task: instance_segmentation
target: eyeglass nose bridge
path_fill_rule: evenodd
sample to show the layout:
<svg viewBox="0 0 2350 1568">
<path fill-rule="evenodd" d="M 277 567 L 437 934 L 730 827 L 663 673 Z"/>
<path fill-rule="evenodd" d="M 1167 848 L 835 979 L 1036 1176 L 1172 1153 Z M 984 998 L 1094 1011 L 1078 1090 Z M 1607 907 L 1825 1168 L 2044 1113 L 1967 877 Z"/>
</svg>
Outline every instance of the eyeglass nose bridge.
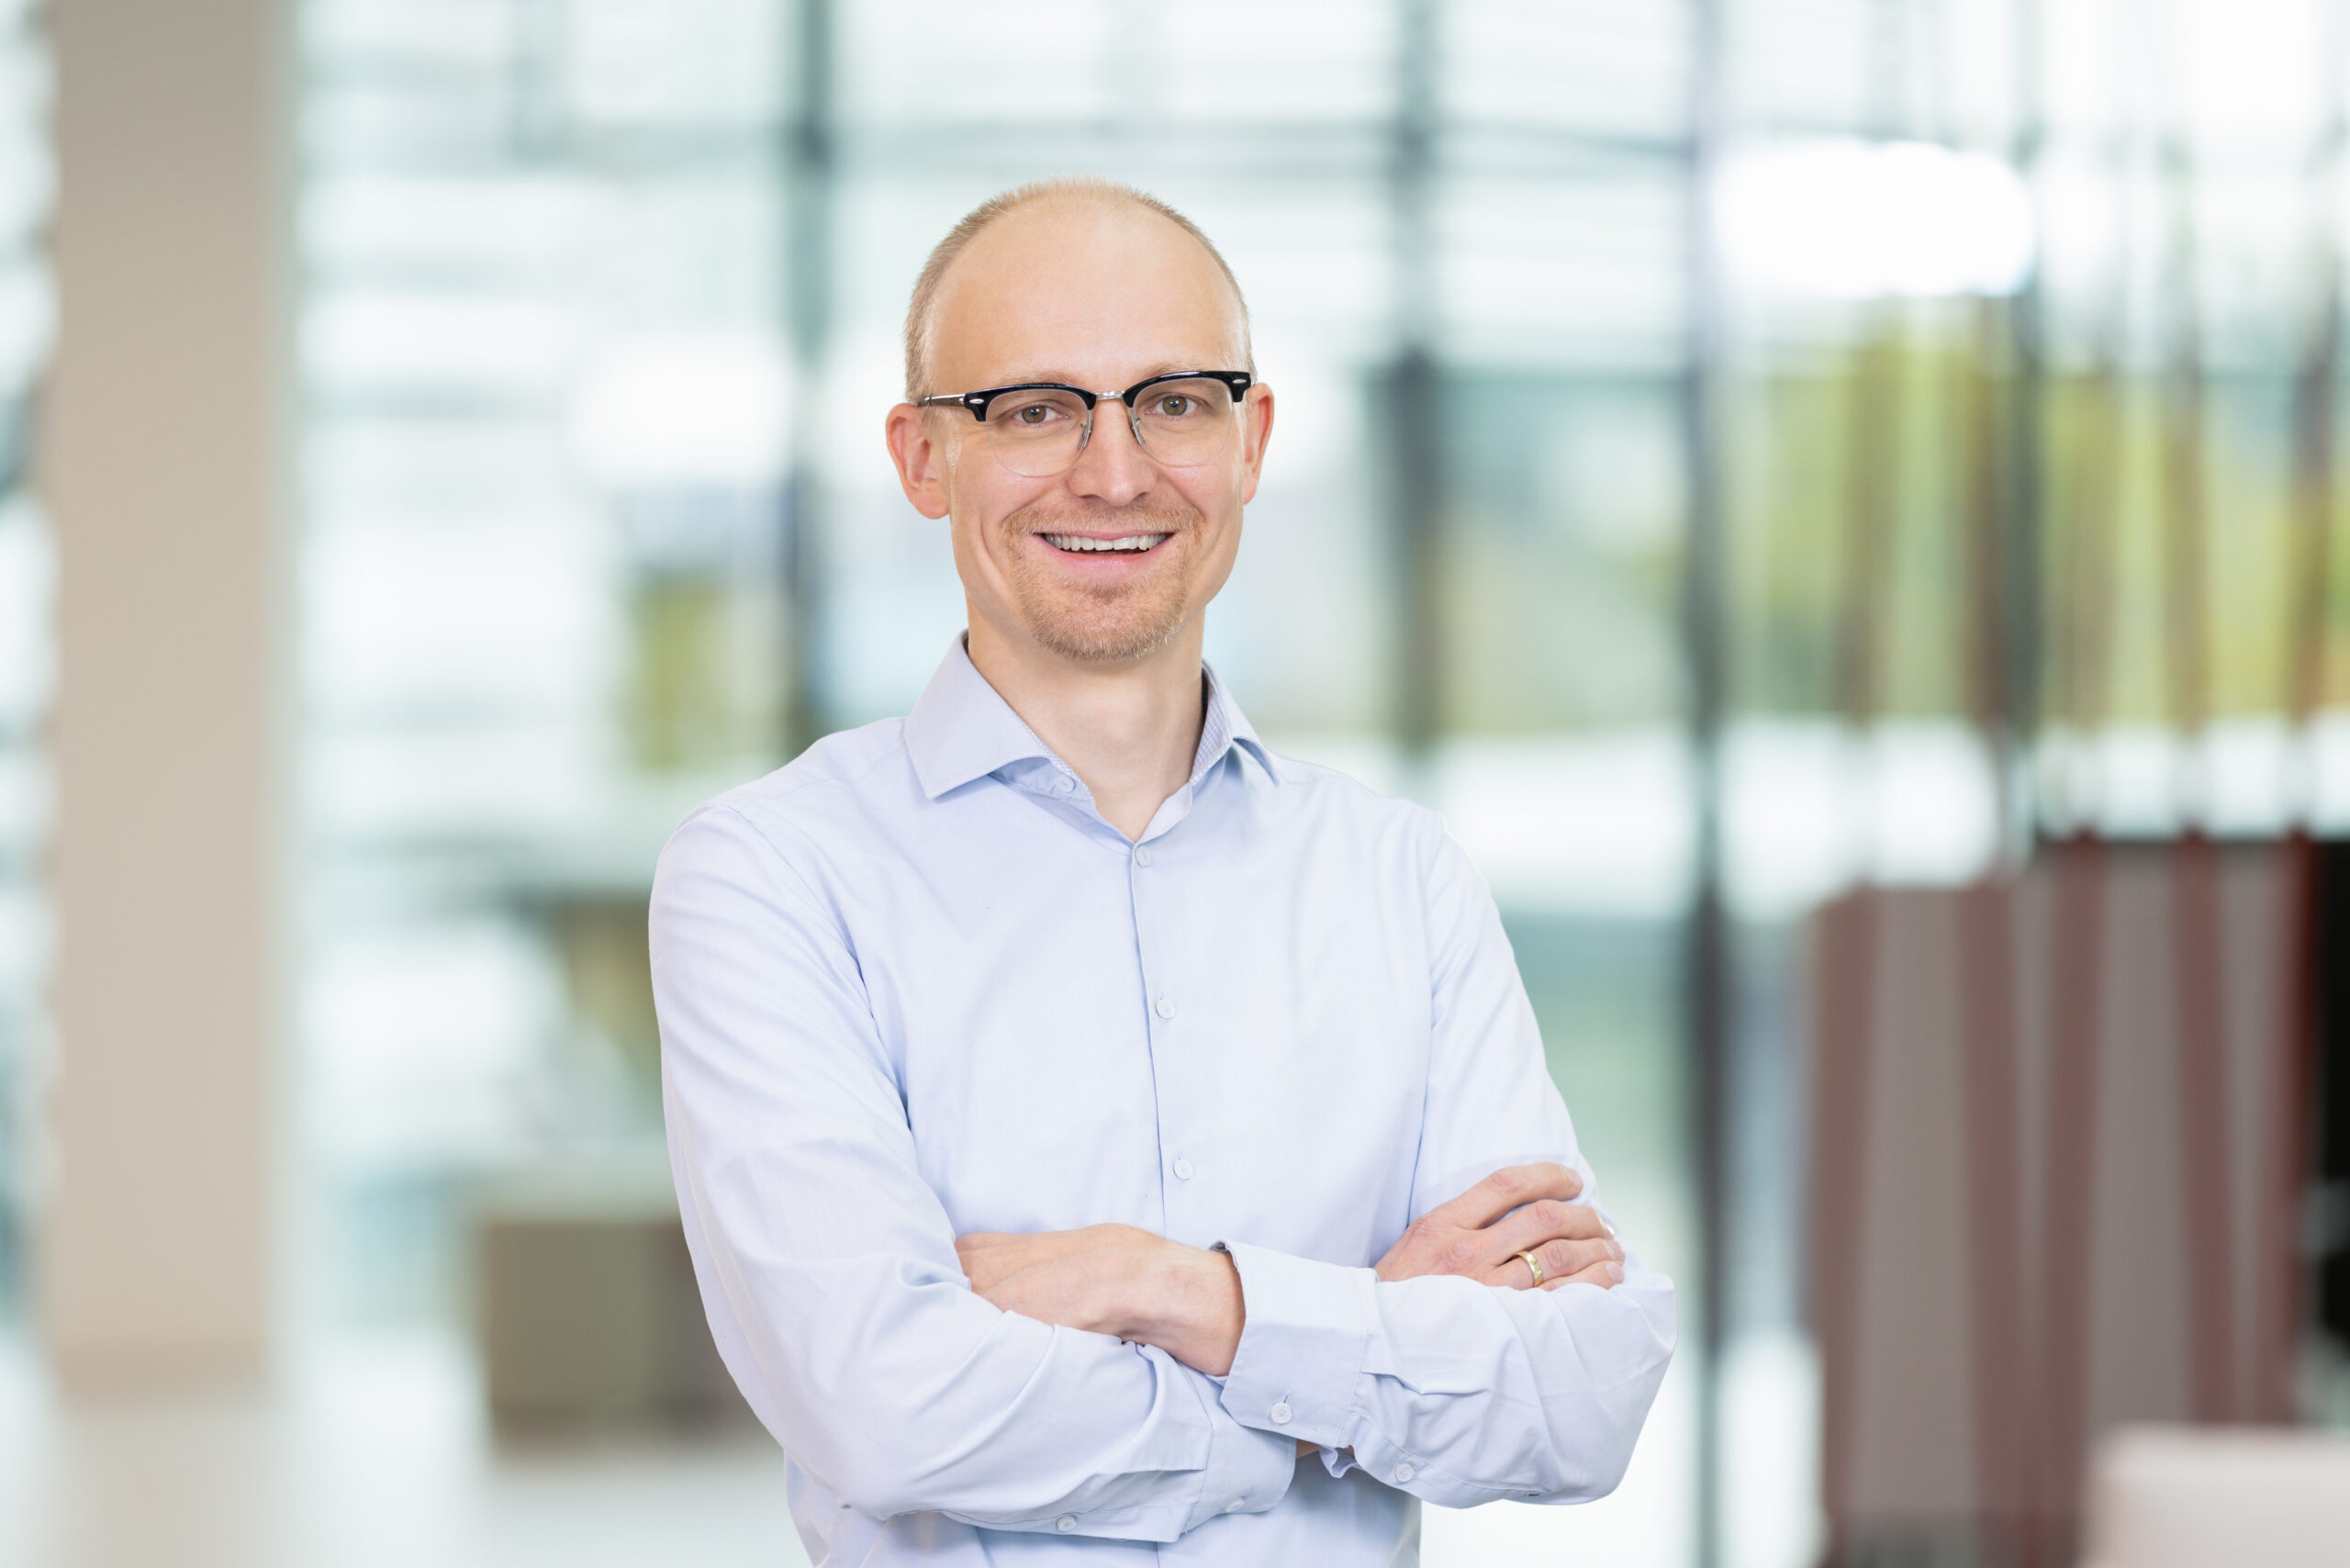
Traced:
<svg viewBox="0 0 2350 1568">
<path fill-rule="evenodd" d="M 1125 409 L 1129 431 L 1137 449 L 1148 456 L 1154 456 L 1144 440 L 1138 415 L 1126 398 L 1124 389 L 1080 393 L 1085 398 L 1086 418 L 1076 450 L 1071 459 L 1071 466 L 1080 460 L 1089 448 L 1100 404 L 1115 401 Z"/>
</svg>

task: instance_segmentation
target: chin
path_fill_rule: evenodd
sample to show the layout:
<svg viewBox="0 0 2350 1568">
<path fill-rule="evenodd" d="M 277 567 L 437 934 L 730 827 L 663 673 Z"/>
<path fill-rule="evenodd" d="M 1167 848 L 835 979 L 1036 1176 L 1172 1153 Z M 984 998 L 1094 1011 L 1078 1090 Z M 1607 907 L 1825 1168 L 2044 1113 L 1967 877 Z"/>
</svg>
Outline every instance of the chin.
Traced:
<svg viewBox="0 0 2350 1568">
<path fill-rule="evenodd" d="M 1078 663 L 1107 666 L 1136 662 L 1158 653 L 1174 640 L 1177 626 L 1110 631 L 1073 628 L 1047 623 L 1035 629 L 1036 640 L 1050 652 Z"/>
<path fill-rule="evenodd" d="M 1066 606 L 1046 608 L 1025 618 L 1037 643 L 1058 655 L 1080 663 L 1106 666 L 1133 662 L 1160 652 L 1176 638 L 1185 622 L 1180 605 L 1164 607 L 1120 606 L 1136 612 L 1102 614 L 1097 605 L 1091 615 Z"/>
</svg>

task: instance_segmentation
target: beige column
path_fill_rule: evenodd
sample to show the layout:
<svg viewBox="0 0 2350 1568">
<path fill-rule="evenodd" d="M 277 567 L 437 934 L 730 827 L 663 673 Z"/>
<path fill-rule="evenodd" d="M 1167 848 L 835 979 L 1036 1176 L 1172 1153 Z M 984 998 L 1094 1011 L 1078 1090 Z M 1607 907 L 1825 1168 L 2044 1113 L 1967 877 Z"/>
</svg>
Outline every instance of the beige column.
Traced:
<svg viewBox="0 0 2350 1568">
<path fill-rule="evenodd" d="M 61 669 L 54 741 L 58 807 L 51 873 L 57 919 L 57 1068 L 49 1106 L 50 1180 L 39 1204 L 36 1287 L 47 1344 L 69 1385 L 118 1384 L 257 1373 L 271 1348 L 284 967 L 281 835 L 285 790 L 286 290 L 283 237 L 288 0 L 57 0 L 50 12 L 57 62 L 59 347 L 49 386 L 37 479 L 59 536 Z"/>
</svg>

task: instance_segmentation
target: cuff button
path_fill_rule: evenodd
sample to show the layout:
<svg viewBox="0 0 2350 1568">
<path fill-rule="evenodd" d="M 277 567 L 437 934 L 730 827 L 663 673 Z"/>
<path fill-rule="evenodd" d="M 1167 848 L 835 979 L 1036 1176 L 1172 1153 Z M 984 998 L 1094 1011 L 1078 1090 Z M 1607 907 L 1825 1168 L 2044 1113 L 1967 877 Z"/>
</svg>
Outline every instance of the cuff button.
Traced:
<svg viewBox="0 0 2350 1568">
<path fill-rule="evenodd" d="M 1286 1425 L 1292 1420 L 1293 1413 L 1290 1406 L 1283 1402 L 1271 1406 L 1269 1415 L 1273 1423 L 1277 1425 Z"/>
<path fill-rule="evenodd" d="M 1396 1467 L 1393 1473 L 1394 1482 L 1399 1485 L 1405 1484 L 1412 1481 L 1416 1473 L 1414 1467 L 1408 1463 L 1403 1463 Z"/>
<path fill-rule="evenodd" d="M 1065 1515 L 1059 1517 L 1056 1522 L 1056 1529 L 1062 1533 L 1073 1532 L 1078 1523 L 1074 1515 Z"/>
</svg>

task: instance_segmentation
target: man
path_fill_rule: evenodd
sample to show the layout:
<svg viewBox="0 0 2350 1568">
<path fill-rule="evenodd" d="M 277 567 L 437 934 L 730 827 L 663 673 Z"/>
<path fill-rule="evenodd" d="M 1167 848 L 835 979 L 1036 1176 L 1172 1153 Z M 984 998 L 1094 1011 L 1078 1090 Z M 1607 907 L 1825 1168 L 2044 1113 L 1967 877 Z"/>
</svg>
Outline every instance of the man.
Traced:
<svg viewBox="0 0 2350 1568">
<path fill-rule="evenodd" d="M 1203 234 L 1150 197 L 1099 181 L 1030 185 L 981 207 L 944 240 L 917 286 L 907 322 L 907 399 L 888 415 L 887 442 L 911 502 L 948 524 L 970 619 L 909 717 L 826 738 L 786 768 L 698 810 L 663 854 L 650 927 L 673 1162 L 688 1241 L 718 1345 L 754 1408 L 788 1451 L 794 1518 L 818 1563 L 1410 1563 L 1421 1500 L 1589 1499 L 1618 1480 L 1673 1347 L 1672 1285 L 1628 1259 L 1602 1219 L 1489 893 L 1432 813 L 1266 751 L 1202 658 L 1203 611 L 1230 572 L 1273 424 L 1273 394 L 1255 380 L 1240 291 Z"/>
</svg>

